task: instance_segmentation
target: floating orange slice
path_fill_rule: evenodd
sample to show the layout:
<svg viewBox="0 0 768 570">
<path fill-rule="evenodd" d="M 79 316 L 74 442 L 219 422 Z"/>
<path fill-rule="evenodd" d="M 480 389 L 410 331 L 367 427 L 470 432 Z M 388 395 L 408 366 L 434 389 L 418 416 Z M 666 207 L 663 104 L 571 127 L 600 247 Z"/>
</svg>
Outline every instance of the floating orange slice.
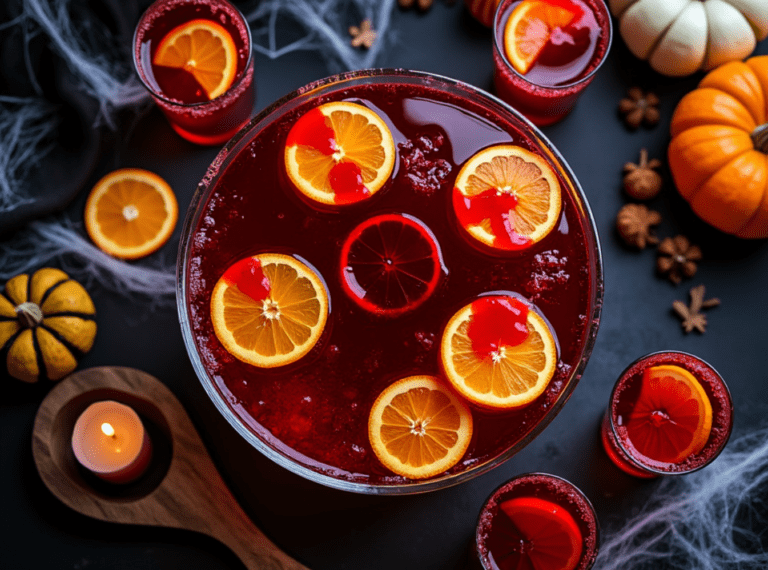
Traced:
<svg viewBox="0 0 768 570">
<path fill-rule="evenodd" d="M 178 207 L 174 193 L 166 181 L 154 173 L 139 169 L 121 169 L 109 173 L 96 183 L 87 200 L 84 215 L 85 227 L 93 242 L 102 250 L 118 258 L 133 259 L 151 254 L 163 245 L 173 233 L 178 215 Z"/>
<path fill-rule="evenodd" d="M 185 70 L 189 72 L 205 91 L 209 99 L 214 99 L 227 91 L 235 79 L 237 68 L 237 51 L 233 38 L 225 28 L 216 22 L 204 19 L 196 19 L 183 24 L 170 31 L 161 41 L 153 59 L 153 64 Z"/>
<path fill-rule="evenodd" d="M 576 522 L 572 515 L 562 507 L 552 502 L 535 497 L 518 497 L 503 502 L 498 506 L 510 522 L 501 526 L 508 537 L 508 551 L 495 553 L 506 562 L 508 568 L 528 568 L 538 570 L 574 570 L 578 565 L 583 549 L 583 538 Z"/>
<path fill-rule="evenodd" d="M 566 27 L 578 16 L 577 12 L 567 9 L 565 2 L 552 0 L 523 0 L 511 13 L 504 30 L 504 45 L 506 54 L 509 61 L 520 74 L 526 74 L 541 54 L 555 29 Z"/>
<path fill-rule="evenodd" d="M 545 390 L 556 370 L 557 354 L 555 339 L 543 318 L 517 297 L 496 295 L 480 298 L 462 308 L 451 318 L 444 331 L 441 343 L 441 361 L 447 377 L 460 394 L 479 406 L 494 409 L 509 409 L 528 405 Z"/>
<path fill-rule="evenodd" d="M 285 151 L 285 162 L 288 176 L 301 193 L 312 200 L 327 205 L 354 203 L 368 198 L 380 190 L 389 179 L 394 166 L 395 156 L 394 140 L 387 125 L 377 113 L 360 104 L 340 101 L 323 104 L 305 113 L 294 125 L 288 135 Z"/>
<path fill-rule="evenodd" d="M 457 463 L 467 450 L 472 434 L 473 425 L 470 411 L 451 391 L 432 376 L 411 376 L 397 381 L 382 392 L 374 403 L 369 418 L 369 440 L 376 455 L 385 466 L 397 474 L 413 479 L 421 479 L 431 477 L 446 471 Z"/>
<path fill-rule="evenodd" d="M 670 463 L 679 463 L 702 450 L 709 438 L 712 424 L 712 409 L 709 398 L 701 384 L 690 372 L 676 365 L 660 365 L 648 368 L 644 372 L 640 394 L 633 409 L 626 422 L 627 435 L 632 444 L 640 453 L 653 460 Z"/>
<path fill-rule="evenodd" d="M 265 253 L 243 259 L 230 266 L 214 287 L 211 300 L 211 316 L 215 334 L 227 351 L 240 360 L 261 368 L 270 368 L 289 364 L 303 357 L 314 347 L 323 332 L 329 309 L 328 295 L 325 285 L 315 270 L 293 257 L 283 254 Z"/>
<path fill-rule="evenodd" d="M 544 158 L 518 146 L 512 145 L 499 145 L 484 149 L 469 159 L 458 173 L 453 194 L 453 207 L 460 225 L 475 239 L 485 245 L 498 250 L 511 251 L 523 249 L 540 241 L 554 228 L 559 218 L 561 207 L 561 189 L 557 176 Z"/>
</svg>

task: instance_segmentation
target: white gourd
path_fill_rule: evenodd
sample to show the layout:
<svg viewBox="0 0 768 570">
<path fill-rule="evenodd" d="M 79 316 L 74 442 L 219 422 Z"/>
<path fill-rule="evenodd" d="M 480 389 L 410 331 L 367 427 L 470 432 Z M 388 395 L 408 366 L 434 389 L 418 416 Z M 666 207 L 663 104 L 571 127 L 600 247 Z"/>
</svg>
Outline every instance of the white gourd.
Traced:
<svg viewBox="0 0 768 570">
<path fill-rule="evenodd" d="M 735 8 L 723 0 L 709 0 L 704 5 L 709 26 L 709 51 L 704 66 L 704 70 L 709 70 L 725 62 L 744 59 L 755 49 L 756 41 L 753 31 L 745 17 Z"/>
<path fill-rule="evenodd" d="M 768 0 L 608 0 L 610 10 L 619 20 L 619 30 L 630 51 L 640 59 L 648 60 L 651 67 L 660 73 L 670 76 L 685 76 L 700 70 L 708 70 L 728 61 L 744 59 L 752 53 L 757 42 L 768 37 Z"/>
<path fill-rule="evenodd" d="M 705 60 L 707 45 L 707 34 L 708 30 L 707 17 L 704 6 L 701 2 L 690 2 L 664 34 L 653 53 L 648 59 L 651 66 L 662 74 L 673 76 L 689 75 L 700 69 Z"/>
</svg>

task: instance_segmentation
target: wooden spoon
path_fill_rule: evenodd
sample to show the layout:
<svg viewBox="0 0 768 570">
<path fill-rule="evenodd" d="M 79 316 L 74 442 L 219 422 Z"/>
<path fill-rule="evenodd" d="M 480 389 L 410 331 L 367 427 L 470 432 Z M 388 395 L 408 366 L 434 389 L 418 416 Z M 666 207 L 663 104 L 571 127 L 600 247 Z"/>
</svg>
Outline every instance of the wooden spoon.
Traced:
<svg viewBox="0 0 768 570">
<path fill-rule="evenodd" d="M 101 367 L 78 371 L 56 385 L 43 401 L 36 415 L 33 431 L 33 456 L 42 480 L 52 493 L 68 506 L 84 515 L 111 522 L 188 529 L 209 535 L 228 546 L 250 570 L 308 570 L 280 550 L 252 523 L 224 483 L 196 430 L 181 404 L 166 386 L 150 375 L 132 368 Z M 116 400 L 132 407 L 142 418 L 153 444 L 153 457 L 150 468 L 138 481 L 124 485 L 109 484 L 100 480 L 77 463 L 71 447 L 71 437 L 75 421 L 89 404 L 106 399 Z"/>
</svg>

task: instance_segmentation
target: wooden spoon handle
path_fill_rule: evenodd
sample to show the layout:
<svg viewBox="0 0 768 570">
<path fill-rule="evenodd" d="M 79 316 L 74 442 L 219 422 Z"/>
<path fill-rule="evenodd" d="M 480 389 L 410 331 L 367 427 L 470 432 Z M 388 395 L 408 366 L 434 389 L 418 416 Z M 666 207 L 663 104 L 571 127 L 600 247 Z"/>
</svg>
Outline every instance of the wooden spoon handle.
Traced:
<svg viewBox="0 0 768 570">
<path fill-rule="evenodd" d="M 216 527 L 219 534 L 216 538 L 228 546 L 240 559 L 249 570 L 307 570 L 307 568 L 283 552 L 274 544 L 257 528 L 234 500 L 227 506 L 224 500 L 221 504 L 222 508 L 227 510 L 221 525 Z"/>
<path fill-rule="evenodd" d="M 181 528 L 193 529 L 208 535 L 222 542 L 236 554 L 247 568 L 254 570 L 306 570 L 308 569 L 283 552 L 256 527 L 245 513 L 224 482 L 189 418 L 185 415 L 175 418 L 173 461 L 165 480 L 152 499 L 162 504 L 167 500 L 174 506 L 165 512 L 175 514 L 173 523 L 169 520 L 165 521 Z"/>
</svg>

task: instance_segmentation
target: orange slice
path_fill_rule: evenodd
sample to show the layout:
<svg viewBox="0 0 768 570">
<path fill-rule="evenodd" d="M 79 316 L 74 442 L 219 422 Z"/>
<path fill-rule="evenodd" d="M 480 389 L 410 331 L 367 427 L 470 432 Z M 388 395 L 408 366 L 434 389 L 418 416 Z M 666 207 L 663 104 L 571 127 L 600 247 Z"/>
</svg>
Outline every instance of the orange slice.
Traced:
<svg viewBox="0 0 768 570">
<path fill-rule="evenodd" d="M 504 251 L 520 250 L 540 241 L 553 230 L 559 218 L 561 209 L 561 188 L 556 174 L 544 158 L 518 146 L 512 145 L 497 145 L 482 150 L 467 161 L 458 174 L 453 193 L 453 206 L 459 223 L 471 237 L 488 247 Z"/>
<path fill-rule="evenodd" d="M 118 258 L 133 259 L 149 255 L 158 249 L 169 239 L 175 227 L 178 215 L 177 201 L 171 187 L 159 176 L 149 171 L 138 169 L 119 169 L 108 174 L 98 181 L 87 199 L 84 215 L 85 227 L 91 239 L 100 249 Z"/>
<path fill-rule="evenodd" d="M 233 38 L 225 28 L 216 22 L 204 19 L 196 19 L 183 24 L 170 31 L 161 41 L 153 59 L 153 64 L 185 70 L 189 72 L 205 91 L 209 99 L 214 99 L 227 91 L 235 79 L 237 68 L 237 51 Z"/>
<path fill-rule="evenodd" d="M 327 205 L 349 204 L 369 198 L 381 189 L 391 176 L 395 161 L 395 150 L 394 141 L 387 125 L 377 113 L 360 104 L 341 101 L 327 103 L 312 109 L 300 117 L 288 134 L 285 151 L 285 163 L 288 176 L 301 193 L 312 200 Z"/>
<path fill-rule="evenodd" d="M 376 455 L 385 466 L 397 474 L 413 479 L 421 479 L 431 477 L 448 470 L 459 461 L 467 450 L 473 431 L 472 416 L 467 406 L 433 376 L 420 375 L 403 378 L 386 388 L 375 401 L 370 414 L 368 429 L 370 442 Z"/>
<path fill-rule="evenodd" d="M 240 360 L 261 368 L 270 368 L 289 364 L 303 357 L 314 347 L 324 330 L 329 308 L 328 294 L 324 283 L 316 271 L 295 258 L 284 254 L 265 253 L 243 259 L 230 266 L 214 287 L 211 300 L 211 316 L 215 334 L 228 352 Z"/>
<path fill-rule="evenodd" d="M 518 497 L 503 502 L 498 506 L 510 522 L 502 525 L 510 540 L 505 541 L 508 546 L 505 551 L 493 553 L 507 564 L 507 568 L 529 568 L 537 570 L 575 570 L 580 560 L 583 548 L 583 538 L 576 522 L 572 515 L 562 507 L 552 502 L 535 497 Z"/>
<path fill-rule="evenodd" d="M 626 422 L 627 435 L 631 443 L 640 453 L 653 460 L 670 463 L 679 463 L 702 450 L 709 438 L 712 424 L 712 409 L 709 398 L 701 384 L 690 372 L 676 365 L 660 365 L 648 368 L 644 372 L 640 393 L 635 405 Z"/>
<path fill-rule="evenodd" d="M 551 0 L 523 0 L 511 13 L 504 30 L 504 44 L 506 55 L 509 61 L 520 74 L 526 74 L 541 54 L 555 29 L 566 27 L 577 17 L 577 13 L 566 8 L 564 2 L 555 2 Z"/>
<path fill-rule="evenodd" d="M 555 373 L 557 361 L 557 349 L 553 335 L 543 318 L 517 297 L 502 295 L 480 297 L 456 312 L 445 328 L 441 343 L 441 361 L 447 377 L 460 394 L 481 407 L 492 409 L 507 409 L 525 406 L 542 394 Z"/>
</svg>

